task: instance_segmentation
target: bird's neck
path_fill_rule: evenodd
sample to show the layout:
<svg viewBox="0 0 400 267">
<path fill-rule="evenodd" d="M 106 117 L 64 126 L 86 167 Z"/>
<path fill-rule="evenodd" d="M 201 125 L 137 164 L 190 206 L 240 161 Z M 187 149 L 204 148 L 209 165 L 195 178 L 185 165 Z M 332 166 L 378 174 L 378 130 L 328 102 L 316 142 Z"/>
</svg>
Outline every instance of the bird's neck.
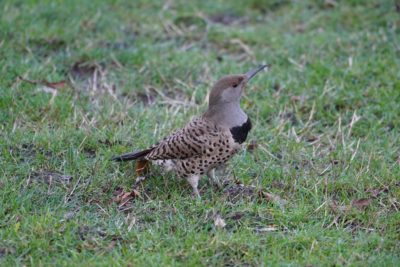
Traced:
<svg viewBox="0 0 400 267">
<path fill-rule="evenodd" d="M 220 126 L 230 128 L 242 125 L 247 121 L 248 117 L 244 111 L 240 107 L 240 102 L 230 102 L 228 103 L 220 103 L 217 105 L 209 106 L 208 110 L 204 114 L 203 116 Z"/>
</svg>

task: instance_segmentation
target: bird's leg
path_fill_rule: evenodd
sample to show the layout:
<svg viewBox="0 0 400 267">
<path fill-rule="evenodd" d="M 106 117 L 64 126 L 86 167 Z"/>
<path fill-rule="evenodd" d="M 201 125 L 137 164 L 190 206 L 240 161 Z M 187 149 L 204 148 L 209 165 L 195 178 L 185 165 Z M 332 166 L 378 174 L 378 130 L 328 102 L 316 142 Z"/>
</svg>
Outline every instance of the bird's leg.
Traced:
<svg viewBox="0 0 400 267">
<path fill-rule="evenodd" d="M 207 172 L 207 176 L 213 184 L 218 185 L 216 186 L 220 189 L 222 189 L 222 185 L 221 185 L 220 181 L 215 172 L 216 172 L 215 168 L 212 169 Z"/>
<path fill-rule="evenodd" d="M 199 175 L 192 175 L 188 177 L 187 180 L 192 187 L 193 188 L 193 192 L 196 197 L 200 199 L 201 198 L 200 194 L 198 190 L 198 184 L 200 177 Z"/>
<path fill-rule="evenodd" d="M 216 168 L 216 170 L 223 178 L 223 184 L 231 180 L 232 169 L 227 167 L 229 166 L 225 163 L 224 163 L 220 165 Z"/>
</svg>

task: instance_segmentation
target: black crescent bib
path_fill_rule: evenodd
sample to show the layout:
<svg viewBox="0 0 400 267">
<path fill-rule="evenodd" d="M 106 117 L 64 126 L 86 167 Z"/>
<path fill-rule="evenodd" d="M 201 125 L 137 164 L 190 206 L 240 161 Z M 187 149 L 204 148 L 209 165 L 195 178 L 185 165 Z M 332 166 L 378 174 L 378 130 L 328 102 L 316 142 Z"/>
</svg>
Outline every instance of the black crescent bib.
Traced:
<svg viewBox="0 0 400 267">
<path fill-rule="evenodd" d="M 246 140 L 248 134 L 252 127 L 252 125 L 249 117 L 247 120 L 247 121 L 240 126 L 236 126 L 232 128 L 230 128 L 230 131 L 234 140 L 238 143 L 241 144 Z"/>
</svg>

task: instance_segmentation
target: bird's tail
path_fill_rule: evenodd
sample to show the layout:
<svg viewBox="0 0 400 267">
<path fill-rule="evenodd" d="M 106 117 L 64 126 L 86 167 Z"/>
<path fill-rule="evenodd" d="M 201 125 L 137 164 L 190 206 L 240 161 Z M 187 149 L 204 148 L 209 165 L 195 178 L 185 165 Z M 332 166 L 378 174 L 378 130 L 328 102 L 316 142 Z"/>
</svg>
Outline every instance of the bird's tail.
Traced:
<svg viewBox="0 0 400 267">
<path fill-rule="evenodd" d="M 143 158 L 145 156 L 153 150 L 153 148 L 149 148 L 149 149 L 124 154 L 112 157 L 111 160 L 116 161 L 127 161 L 139 159 Z"/>
</svg>

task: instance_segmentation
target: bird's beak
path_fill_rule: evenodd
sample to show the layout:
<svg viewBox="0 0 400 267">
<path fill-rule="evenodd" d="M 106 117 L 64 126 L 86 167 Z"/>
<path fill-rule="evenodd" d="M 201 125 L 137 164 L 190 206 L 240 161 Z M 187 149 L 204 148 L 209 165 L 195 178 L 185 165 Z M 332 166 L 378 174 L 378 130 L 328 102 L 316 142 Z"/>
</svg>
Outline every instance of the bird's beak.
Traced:
<svg viewBox="0 0 400 267">
<path fill-rule="evenodd" d="M 247 81 L 248 81 L 252 78 L 259 72 L 265 68 L 270 66 L 267 64 L 265 65 L 261 65 L 255 69 L 248 71 L 245 75 Z"/>
</svg>

